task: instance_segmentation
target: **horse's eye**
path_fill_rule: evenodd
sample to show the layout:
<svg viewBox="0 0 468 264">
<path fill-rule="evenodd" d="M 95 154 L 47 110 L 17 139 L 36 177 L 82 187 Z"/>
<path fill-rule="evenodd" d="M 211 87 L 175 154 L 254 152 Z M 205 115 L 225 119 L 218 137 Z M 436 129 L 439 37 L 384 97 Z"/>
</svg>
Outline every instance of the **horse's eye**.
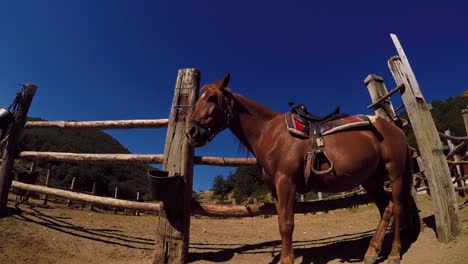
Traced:
<svg viewBox="0 0 468 264">
<path fill-rule="evenodd" d="M 217 103 L 217 99 L 216 96 L 212 95 L 211 95 L 207 98 L 208 102 L 214 103 Z"/>
</svg>

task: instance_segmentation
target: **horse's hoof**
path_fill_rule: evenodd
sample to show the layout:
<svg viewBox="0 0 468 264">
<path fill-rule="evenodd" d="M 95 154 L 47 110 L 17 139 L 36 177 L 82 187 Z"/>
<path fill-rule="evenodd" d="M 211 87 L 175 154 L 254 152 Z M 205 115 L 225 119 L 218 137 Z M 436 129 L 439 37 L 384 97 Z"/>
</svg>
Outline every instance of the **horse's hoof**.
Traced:
<svg viewBox="0 0 468 264">
<path fill-rule="evenodd" d="M 400 264 L 400 257 L 388 257 L 387 264 Z"/>
<path fill-rule="evenodd" d="M 373 264 L 375 263 L 377 259 L 377 255 L 367 255 L 369 256 L 364 256 L 364 264 Z"/>
</svg>

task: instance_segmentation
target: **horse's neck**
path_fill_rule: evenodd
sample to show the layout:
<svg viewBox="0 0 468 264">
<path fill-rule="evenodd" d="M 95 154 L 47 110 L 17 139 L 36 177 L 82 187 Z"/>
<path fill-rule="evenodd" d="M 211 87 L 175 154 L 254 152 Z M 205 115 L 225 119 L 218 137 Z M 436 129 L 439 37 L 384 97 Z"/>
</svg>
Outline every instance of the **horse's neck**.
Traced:
<svg viewBox="0 0 468 264">
<path fill-rule="evenodd" d="M 256 146 L 262 134 L 267 128 L 267 123 L 280 114 L 264 106 L 238 94 L 234 94 L 235 103 L 234 104 L 234 117 L 230 127 L 232 132 L 236 135 L 243 145 L 245 145 L 255 156 L 256 152 Z"/>
</svg>

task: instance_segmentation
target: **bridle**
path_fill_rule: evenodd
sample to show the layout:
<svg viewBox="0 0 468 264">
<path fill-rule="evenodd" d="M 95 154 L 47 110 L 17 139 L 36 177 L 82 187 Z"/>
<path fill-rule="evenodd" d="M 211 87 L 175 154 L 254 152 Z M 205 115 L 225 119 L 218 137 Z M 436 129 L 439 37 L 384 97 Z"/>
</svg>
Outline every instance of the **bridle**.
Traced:
<svg viewBox="0 0 468 264">
<path fill-rule="evenodd" d="M 191 120 L 192 124 L 197 127 L 200 133 L 206 133 L 207 137 L 207 140 L 210 141 L 219 133 L 230 126 L 234 114 L 233 111 L 231 104 L 232 96 L 231 94 L 227 95 L 223 95 L 224 100 L 221 101 L 225 104 L 224 110 L 225 122 L 219 129 L 215 130 L 214 127 L 208 127 L 208 126 L 197 121 Z"/>
</svg>

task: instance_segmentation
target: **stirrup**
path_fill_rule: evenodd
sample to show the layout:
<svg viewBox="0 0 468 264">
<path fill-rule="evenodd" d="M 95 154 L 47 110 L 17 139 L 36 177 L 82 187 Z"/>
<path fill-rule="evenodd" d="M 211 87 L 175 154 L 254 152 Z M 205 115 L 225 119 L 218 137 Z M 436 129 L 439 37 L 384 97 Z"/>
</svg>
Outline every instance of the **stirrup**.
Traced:
<svg viewBox="0 0 468 264">
<path fill-rule="evenodd" d="M 323 154 L 323 156 L 328 160 L 326 161 L 330 164 L 330 168 L 329 168 L 325 170 L 316 170 L 315 168 L 315 164 L 318 158 L 317 155 L 314 155 L 313 157 L 312 164 L 314 164 L 311 168 L 312 172 L 317 175 L 322 175 L 330 173 L 334 168 L 334 167 L 333 163 L 329 157 L 323 149 L 320 150 L 322 151 L 316 152 L 314 153 L 317 154 Z"/>
</svg>

